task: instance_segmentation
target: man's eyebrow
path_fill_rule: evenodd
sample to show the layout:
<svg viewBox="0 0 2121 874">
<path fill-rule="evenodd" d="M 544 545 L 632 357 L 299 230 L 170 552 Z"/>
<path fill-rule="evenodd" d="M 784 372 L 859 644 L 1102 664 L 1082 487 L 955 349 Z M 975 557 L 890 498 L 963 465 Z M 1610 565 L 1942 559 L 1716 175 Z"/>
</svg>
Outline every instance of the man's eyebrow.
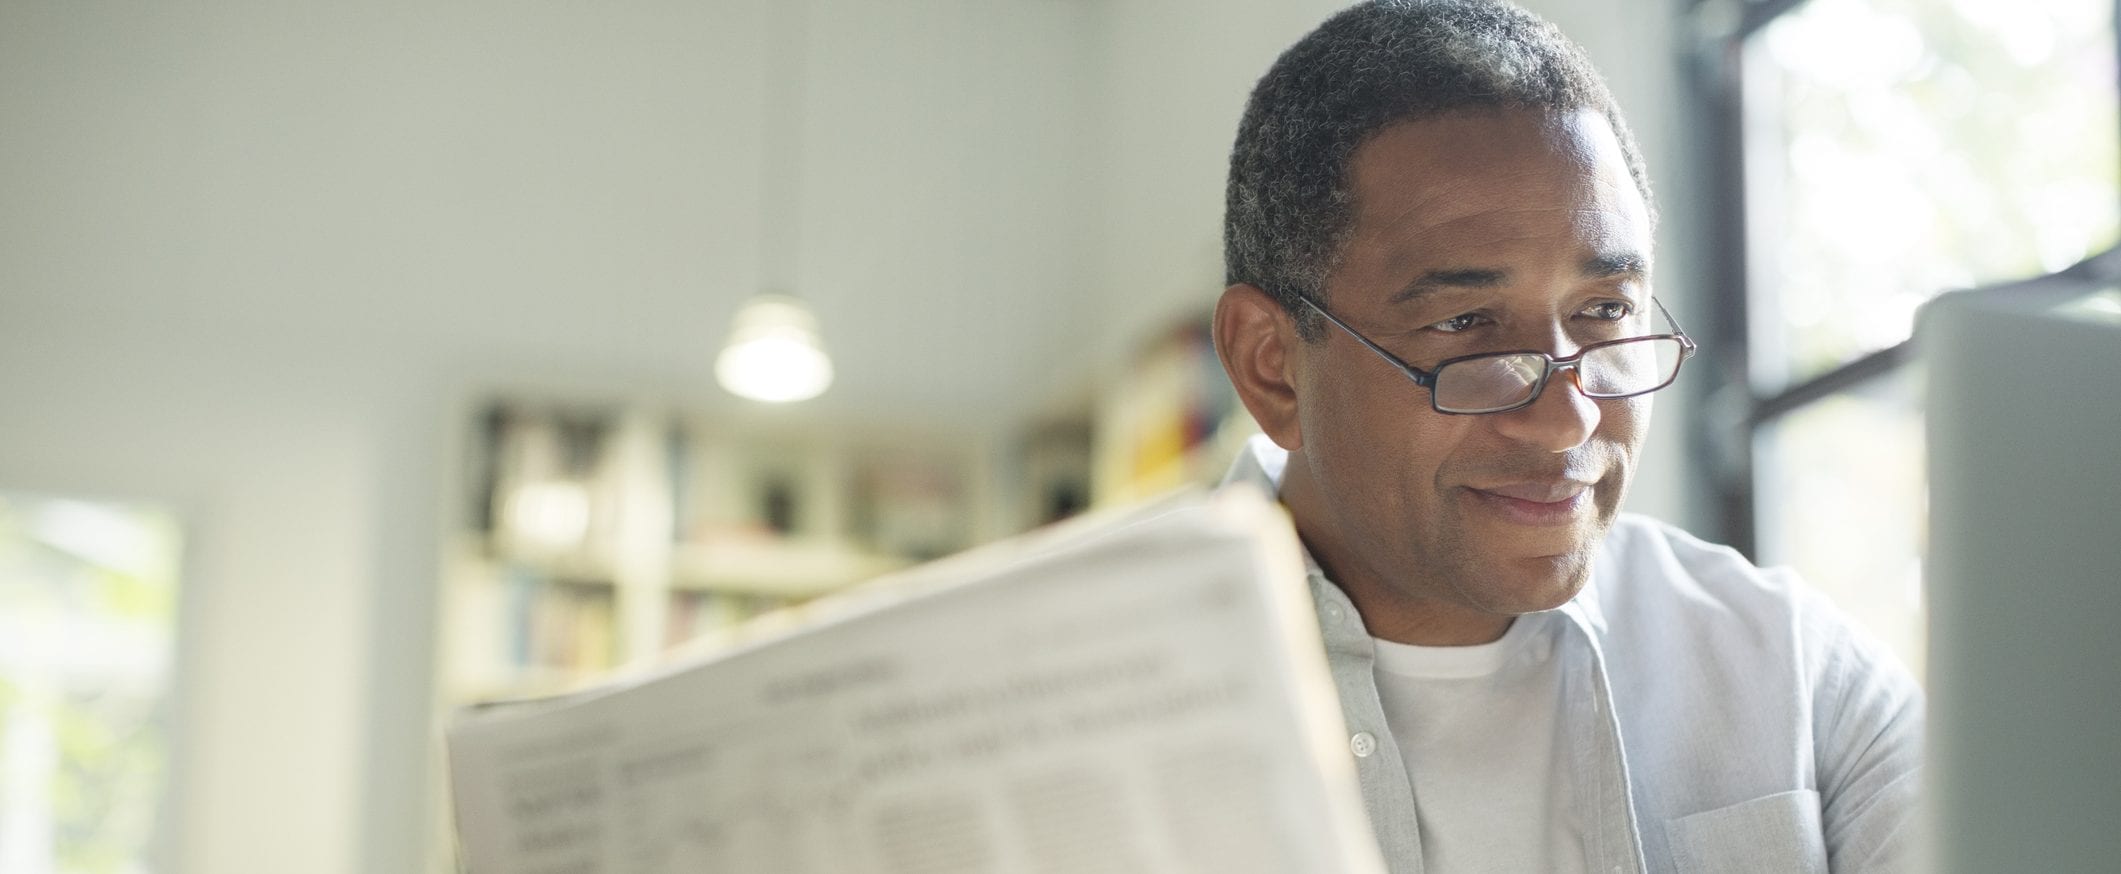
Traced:
<svg viewBox="0 0 2121 874">
<path fill-rule="evenodd" d="M 1457 268 L 1427 271 L 1390 298 L 1389 304 L 1400 304 L 1442 291 L 1451 289 L 1490 288 L 1504 285 L 1508 278 L 1507 270 L 1488 268 Z"/>
<path fill-rule="evenodd" d="M 1647 273 L 1644 257 L 1631 252 L 1597 254 L 1587 259 L 1582 266 L 1582 272 L 1585 277 L 1598 279 L 1615 278 L 1641 278 Z"/>
<path fill-rule="evenodd" d="M 1510 277 L 1507 270 L 1496 268 L 1450 268 L 1428 271 L 1393 295 L 1388 303 L 1395 305 L 1404 303 L 1446 290 L 1492 288 L 1505 285 Z M 1642 278 L 1646 273 L 1645 258 L 1632 252 L 1596 254 L 1583 262 L 1582 272 L 1585 277 L 1598 279 L 1619 278 Z"/>
</svg>

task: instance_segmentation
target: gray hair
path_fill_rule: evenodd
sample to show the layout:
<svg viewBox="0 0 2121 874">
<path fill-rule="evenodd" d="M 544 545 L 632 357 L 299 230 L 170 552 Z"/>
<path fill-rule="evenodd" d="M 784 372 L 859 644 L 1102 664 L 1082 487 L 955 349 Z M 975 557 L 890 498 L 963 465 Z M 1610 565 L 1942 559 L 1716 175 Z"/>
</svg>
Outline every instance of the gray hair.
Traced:
<svg viewBox="0 0 2121 874">
<path fill-rule="evenodd" d="M 1316 341 L 1322 323 L 1301 302 L 1306 295 L 1324 306 L 1324 286 L 1354 220 L 1347 165 L 1362 142 L 1389 125 L 1470 109 L 1519 108 L 1598 111 L 1610 122 L 1630 172 L 1647 204 L 1652 197 L 1639 151 L 1603 81 L 1578 46 L 1545 21 L 1502 0 L 1370 0 L 1336 14 L 1280 56 L 1251 93 L 1232 150 L 1225 219 L 1226 284 L 1251 283 L 1273 295 L 1296 320 L 1300 337 Z"/>
</svg>

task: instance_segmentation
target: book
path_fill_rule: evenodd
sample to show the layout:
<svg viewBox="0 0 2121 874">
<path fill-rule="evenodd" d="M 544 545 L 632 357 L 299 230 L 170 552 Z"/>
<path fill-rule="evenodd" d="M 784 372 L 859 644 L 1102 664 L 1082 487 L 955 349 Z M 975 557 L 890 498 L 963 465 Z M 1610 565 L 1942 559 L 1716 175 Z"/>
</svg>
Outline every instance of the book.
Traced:
<svg viewBox="0 0 2121 874">
<path fill-rule="evenodd" d="M 1122 874 L 1157 872 L 1381 874 L 1303 571 L 1300 548 L 1285 514 L 1255 491 L 1231 489 L 1178 496 L 1128 512 L 1084 518 L 902 572 L 817 604 L 751 639 L 567 696 L 466 711 L 449 728 L 449 757 L 462 862 L 471 874 L 666 874 L 709 872 L 803 874 Z"/>
</svg>

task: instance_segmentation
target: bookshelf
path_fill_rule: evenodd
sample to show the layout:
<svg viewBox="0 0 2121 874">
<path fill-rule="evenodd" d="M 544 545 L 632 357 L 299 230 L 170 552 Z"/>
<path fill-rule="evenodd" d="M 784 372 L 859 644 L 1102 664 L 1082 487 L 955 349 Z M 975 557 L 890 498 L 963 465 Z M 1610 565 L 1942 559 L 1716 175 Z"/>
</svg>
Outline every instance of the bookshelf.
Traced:
<svg viewBox="0 0 2121 874">
<path fill-rule="evenodd" d="M 904 424 L 882 428 L 841 424 L 775 428 L 728 422 L 670 402 L 522 392 L 501 393 L 463 408 L 469 433 L 460 450 L 444 547 L 437 695 L 442 714 L 476 703 L 538 697 L 572 690 L 634 664 L 648 664 L 686 642 L 727 633 L 745 622 L 901 568 L 1094 508 L 1131 501 L 1183 483 L 1214 483 L 1253 428 L 1224 381 L 1203 329 L 1177 328 L 1146 348 L 1125 373 L 1005 433 L 939 433 Z M 456 871 L 452 838 L 433 843 L 430 871 Z M 447 785 L 438 785 L 436 835 L 450 835 Z"/>
<path fill-rule="evenodd" d="M 446 544 L 441 692 L 445 706 L 556 694 L 628 665 L 652 662 L 676 646 L 905 566 L 960 550 L 989 535 L 976 508 L 991 502 L 986 446 L 970 437 L 871 433 L 862 429 L 770 430 L 739 428 L 669 405 L 500 398 L 480 404 L 469 446 L 460 522 Z"/>
</svg>

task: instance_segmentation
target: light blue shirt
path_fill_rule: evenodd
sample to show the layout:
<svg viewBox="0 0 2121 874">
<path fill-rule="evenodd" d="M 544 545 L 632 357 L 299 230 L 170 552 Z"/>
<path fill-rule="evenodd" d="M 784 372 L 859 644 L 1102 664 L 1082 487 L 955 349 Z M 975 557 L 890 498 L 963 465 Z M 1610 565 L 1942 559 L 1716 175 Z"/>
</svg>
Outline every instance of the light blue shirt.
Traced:
<svg viewBox="0 0 2121 874">
<path fill-rule="evenodd" d="M 1736 553 L 1644 517 L 1622 513 L 1602 543 L 1584 591 L 1555 611 L 1566 619 L 1555 643 L 1567 698 L 1561 718 L 1572 788 L 1589 872 L 1716 874 L 1720 872 L 1862 872 L 1903 870 L 1914 861 L 1923 710 L 1920 690 L 1900 664 L 1852 626 L 1826 599 L 1783 571 L 1758 569 Z M 1397 744 L 1392 741 L 1376 687 L 1372 639 L 1350 600 L 1311 563 L 1309 580 L 1371 822 L 1391 874 L 1421 874 L 1423 819 Z M 1256 436 L 1225 479 L 1276 492 L 1288 454 Z"/>
</svg>

